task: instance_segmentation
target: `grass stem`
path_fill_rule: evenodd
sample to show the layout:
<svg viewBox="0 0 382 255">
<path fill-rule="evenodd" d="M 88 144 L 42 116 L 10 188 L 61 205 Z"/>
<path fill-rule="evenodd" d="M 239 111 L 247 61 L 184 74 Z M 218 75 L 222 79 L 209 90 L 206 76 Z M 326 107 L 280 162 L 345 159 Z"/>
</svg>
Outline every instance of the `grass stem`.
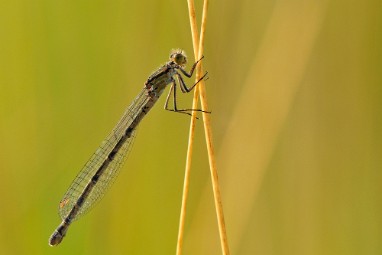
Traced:
<svg viewBox="0 0 382 255">
<path fill-rule="evenodd" d="M 212 136 L 212 131 L 211 127 L 210 114 L 203 112 L 203 119 L 208 156 L 211 175 L 215 206 L 219 228 L 219 232 L 222 250 L 222 254 L 229 255 L 229 248 L 227 238 L 223 211 L 219 185 L 217 171 L 215 155 Z M 182 200 L 179 228 L 177 247 L 176 254 L 181 255 L 182 251 L 184 232 L 184 226 L 186 214 L 187 201 L 189 186 L 189 180 L 192 158 L 193 145 L 195 130 L 196 112 L 193 112 L 191 118 L 188 147 L 186 160 L 185 175 Z M 204 49 L 204 41 L 208 8 L 208 0 L 204 0 L 200 39 L 199 38 L 196 20 L 194 0 L 188 0 L 189 13 L 195 61 L 202 57 Z M 202 111 L 208 111 L 208 105 L 204 82 L 203 80 L 195 89 L 193 100 L 192 109 L 196 109 L 198 105 L 198 101 L 200 96 Z M 203 73 L 202 64 L 199 64 L 196 71 L 196 80 L 199 80 Z"/>
</svg>

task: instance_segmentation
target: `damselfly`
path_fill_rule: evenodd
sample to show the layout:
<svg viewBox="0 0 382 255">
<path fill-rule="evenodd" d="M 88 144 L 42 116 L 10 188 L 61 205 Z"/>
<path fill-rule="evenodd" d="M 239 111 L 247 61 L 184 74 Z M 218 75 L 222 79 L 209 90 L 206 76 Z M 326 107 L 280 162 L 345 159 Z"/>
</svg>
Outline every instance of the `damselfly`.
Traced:
<svg viewBox="0 0 382 255">
<path fill-rule="evenodd" d="M 123 161 L 131 147 L 138 124 L 154 105 L 166 87 L 171 84 L 170 91 L 166 99 L 165 105 L 165 109 L 171 111 L 188 114 L 192 111 L 203 111 L 199 109 L 178 109 L 176 102 L 176 90 L 178 85 L 183 93 L 187 93 L 191 91 L 199 81 L 206 77 L 207 72 L 193 85 L 188 88 L 185 83 L 179 71 L 188 78 L 192 76 L 196 66 L 203 57 L 194 63 L 189 73 L 184 68 L 187 62 L 186 54 L 181 50 L 173 50 L 170 55 L 170 60 L 151 75 L 146 81 L 142 90 L 126 110 L 117 125 L 85 165 L 74 180 L 65 194 L 59 205 L 59 213 L 63 221 L 54 232 L 48 241 L 51 246 L 58 245 L 64 237 L 71 223 L 89 210 L 95 203 L 101 199 L 107 189 L 111 185 L 118 173 Z M 173 109 L 169 109 L 168 104 L 171 94 L 173 94 Z"/>
</svg>

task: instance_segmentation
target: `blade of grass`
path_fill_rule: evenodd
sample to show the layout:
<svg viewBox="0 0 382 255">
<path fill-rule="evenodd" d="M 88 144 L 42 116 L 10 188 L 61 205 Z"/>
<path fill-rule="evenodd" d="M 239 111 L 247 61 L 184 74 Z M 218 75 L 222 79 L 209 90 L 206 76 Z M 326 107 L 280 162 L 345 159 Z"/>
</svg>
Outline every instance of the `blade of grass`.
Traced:
<svg viewBox="0 0 382 255">
<path fill-rule="evenodd" d="M 192 112 L 192 115 L 190 124 L 189 139 L 186 158 L 185 174 L 183 188 L 182 202 L 180 216 L 177 244 L 176 255 L 181 255 L 182 253 L 184 232 L 184 227 L 186 215 L 187 202 L 189 187 L 190 172 L 191 168 L 193 148 L 194 135 L 196 119 L 196 112 Z M 194 1 L 188 1 L 188 6 L 191 28 L 194 50 L 195 61 L 197 61 L 199 55 L 198 48 L 198 37 L 199 37 L 196 23 L 195 12 Z M 192 109 L 196 109 L 198 105 L 199 93 L 199 85 L 195 87 L 194 92 L 192 107 Z M 200 77 L 200 68 L 201 64 L 197 65 L 196 77 Z"/>
<path fill-rule="evenodd" d="M 221 198 L 220 188 L 218 180 L 217 168 L 216 163 L 215 152 L 213 142 L 211 124 L 210 114 L 203 112 L 203 120 L 204 126 L 207 149 L 210 168 L 212 185 L 213 189 L 215 206 L 217 216 L 221 246 L 222 250 L 222 254 L 226 255 L 230 255 L 226 231 L 223 208 Z M 208 0 L 204 0 L 203 11 L 201 30 L 199 49 L 199 58 L 203 55 L 204 45 L 204 39 L 207 16 L 208 4 Z M 207 111 L 209 109 L 207 99 L 204 81 L 199 85 L 200 91 L 200 97 L 202 109 L 203 111 Z M 202 69 L 200 65 L 199 73 L 200 72 L 198 77 L 202 75 Z"/>
<path fill-rule="evenodd" d="M 214 196 L 215 206 L 217 215 L 222 252 L 225 255 L 229 255 L 229 248 L 227 238 L 223 211 L 217 172 L 215 156 L 212 137 L 212 133 L 210 121 L 210 115 L 206 113 L 203 113 L 203 119 L 210 169 Z M 191 166 L 196 116 L 196 112 L 193 112 L 190 125 L 189 141 L 187 154 L 184 184 L 178 237 L 177 248 L 176 254 L 181 255 L 183 242 L 184 230 L 184 226 L 189 185 L 189 178 Z M 195 61 L 202 57 L 204 48 L 204 38 L 207 18 L 208 4 L 208 0 L 204 0 L 202 19 L 200 41 L 199 39 L 196 21 L 195 8 L 193 0 L 188 0 L 189 13 L 194 51 Z M 208 106 L 204 84 L 203 80 L 195 89 L 192 107 L 196 110 L 199 97 L 200 95 L 202 108 L 204 111 L 208 111 Z M 202 65 L 198 65 L 196 73 L 196 78 L 198 81 L 202 74 Z"/>
</svg>

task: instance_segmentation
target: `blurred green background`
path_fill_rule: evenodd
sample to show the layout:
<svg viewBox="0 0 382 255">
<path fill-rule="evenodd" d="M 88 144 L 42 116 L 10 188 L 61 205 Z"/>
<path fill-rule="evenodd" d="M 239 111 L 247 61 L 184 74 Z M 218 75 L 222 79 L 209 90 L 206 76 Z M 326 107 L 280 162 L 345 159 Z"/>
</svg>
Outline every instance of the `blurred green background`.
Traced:
<svg viewBox="0 0 382 255">
<path fill-rule="evenodd" d="M 301 0 L 255 1 L 251 0 L 231 1 L 211 1 L 209 8 L 204 65 L 209 72 L 207 86 L 228 236 L 232 254 L 382 254 L 382 20 L 382 1 L 307 1 Z M 189 123 L 189 117 L 163 111 L 164 96 L 141 124 L 134 147 L 116 182 L 102 201 L 88 214 L 73 224 L 62 244 L 53 248 L 48 246 L 48 238 L 60 222 L 57 211 L 59 201 L 76 174 L 117 122 L 125 108 L 140 90 L 149 74 L 167 60 L 171 48 L 183 48 L 194 59 L 186 1 L 50 1 L 0 0 L 0 254 L 175 254 Z M 202 125 L 198 120 L 183 254 L 221 254 Z M 180 105 L 191 105 L 190 95 L 180 95 Z M 197 12 L 200 20 L 201 2 L 197 2 Z"/>
</svg>

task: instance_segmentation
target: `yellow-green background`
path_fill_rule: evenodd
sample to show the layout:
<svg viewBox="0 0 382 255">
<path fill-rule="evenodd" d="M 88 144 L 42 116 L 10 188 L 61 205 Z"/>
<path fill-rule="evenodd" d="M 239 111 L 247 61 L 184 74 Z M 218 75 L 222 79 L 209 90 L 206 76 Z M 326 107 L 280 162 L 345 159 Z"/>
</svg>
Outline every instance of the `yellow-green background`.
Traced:
<svg viewBox="0 0 382 255">
<path fill-rule="evenodd" d="M 231 1 L 210 1 L 204 63 L 210 74 L 207 87 L 228 237 L 232 254 L 294 254 L 347 254 L 382 254 L 382 7 L 381 0 L 369 1 L 321 0 Z M 120 117 L 125 108 L 139 91 L 148 75 L 167 59 L 170 48 L 182 47 L 193 60 L 187 2 L 178 0 L 160 1 L 92 1 L 0 0 L 0 254 L 174 254 L 176 241 L 189 121 L 189 117 L 163 111 L 164 97 L 140 125 L 134 147 L 117 180 L 104 199 L 88 214 L 73 224 L 62 244 L 53 248 L 48 246 L 48 238 L 60 221 L 57 212 L 58 203 L 71 181 Z M 220 254 L 220 249 L 201 120 L 198 122 L 183 254 Z M 180 104 L 190 106 L 190 96 L 180 95 Z"/>
</svg>

